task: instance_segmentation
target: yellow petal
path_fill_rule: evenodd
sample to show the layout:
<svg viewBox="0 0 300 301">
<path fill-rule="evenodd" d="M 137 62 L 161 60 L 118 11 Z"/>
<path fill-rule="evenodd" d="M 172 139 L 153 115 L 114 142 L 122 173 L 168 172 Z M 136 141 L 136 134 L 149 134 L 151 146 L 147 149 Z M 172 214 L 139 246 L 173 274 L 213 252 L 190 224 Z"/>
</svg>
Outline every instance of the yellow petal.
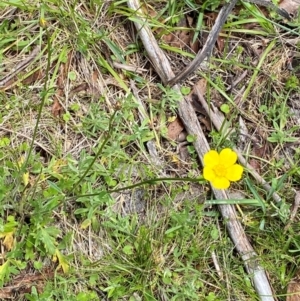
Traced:
<svg viewBox="0 0 300 301">
<path fill-rule="evenodd" d="M 220 153 L 220 163 L 226 167 L 227 167 L 231 166 L 235 164 L 237 160 L 237 154 L 235 152 L 228 148 L 224 148 Z"/>
<path fill-rule="evenodd" d="M 204 166 L 207 166 L 212 167 L 218 164 L 219 164 L 219 156 L 218 152 L 214 150 L 211 150 L 205 154 L 203 158 Z"/>
<path fill-rule="evenodd" d="M 243 168 L 242 166 L 238 164 L 234 164 L 227 169 L 226 178 L 231 181 L 237 181 L 241 179 L 243 172 Z"/>
<path fill-rule="evenodd" d="M 229 188 L 230 184 L 230 181 L 224 177 L 217 177 L 212 181 L 211 182 L 213 187 L 217 189 L 225 189 Z"/>
<path fill-rule="evenodd" d="M 23 174 L 23 180 L 24 186 L 27 186 L 29 182 L 29 173 L 27 172 Z"/>
<path fill-rule="evenodd" d="M 45 28 L 47 24 L 47 22 L 44 18 L 40 18 L 39 22 L 41 27 Z"/>
<path fill-rule="evenodd" d="M 203 175 L 204 179 L 205 179 L 209 181 L 213 181 L 215 178 L 216 177 L 215 173 L 210 167 L 206 166 L 207 167 L 204 167 L 203 171 Z"/>
</svg>

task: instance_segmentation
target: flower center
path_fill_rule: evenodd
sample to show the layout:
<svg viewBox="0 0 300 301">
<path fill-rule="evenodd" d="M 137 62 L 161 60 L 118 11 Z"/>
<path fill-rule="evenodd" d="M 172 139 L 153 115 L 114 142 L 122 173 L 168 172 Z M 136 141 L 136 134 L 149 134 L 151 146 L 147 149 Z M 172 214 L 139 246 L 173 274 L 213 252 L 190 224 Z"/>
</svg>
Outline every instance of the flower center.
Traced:
<svg viewBox="0 0 300 301">
<path fill-rule="evenodd" d="M 227 169 L 224 165 L 220 164 L 216 165 L 213 169 L 215 173 L 218 177 L 225 177 L 227 170 Z"/>
</svg>

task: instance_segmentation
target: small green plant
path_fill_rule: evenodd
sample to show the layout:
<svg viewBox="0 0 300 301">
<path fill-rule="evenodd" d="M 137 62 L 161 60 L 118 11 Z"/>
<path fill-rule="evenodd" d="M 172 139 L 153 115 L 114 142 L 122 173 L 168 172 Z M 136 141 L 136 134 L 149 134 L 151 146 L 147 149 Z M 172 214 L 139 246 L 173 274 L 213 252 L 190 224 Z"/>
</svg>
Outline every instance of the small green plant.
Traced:
<svg viewBox="0 0 300 301">
<path fill-rule="evenodd" d="M 269 142 L 282 144 L 288 142 L 296 142 L 300 138 L 291 136 L 292 135 L 299 129 L 299 126 L 294 126 L 287 130 L 284 129 L 284 123 L 281 123 L 280 121 L 279 125 L 276 121 L 273 121 L 274 130 L 271 134 L 267 139 Z"/>
<path fill-rule="evenodd" d="M 288 90 L 294 90 L 299 89 L 299 85 L 300 81 L 299 82 L 299 77 L 295 75 L 291 75 L 293 76 L 290 76 L 287 80 L 285 84 L 285 89 Z"/>
<path fill-rule="evenodd" d="M 165 110 L 167 107 L 174 115 L 176 111 L 178 106 L 178 102 L 181 100 L 182 96 L 178 92 L 173 89 L 169 87 L 164 87 L 163 85 L 159 84 L 158 83 L 158 87 L 162 90 L 163 93 L 161 98 L 161 102 L 160 106 L 162 110 Z"/>
<path fill-rule="evenodd" d="M 224 114 L 228 114 L 230 112 L 230 108 L 228 104 L 222 104 L 220 108 L 221 110 Z"/>
<path fill-rule="evenodd" d="M 182 87 L 181 88 L 181 92 L 183 95 L 187 95 L 191 92 L 191 88 L 190 87 L 186 87 L 184 86 Z"/>
<path fill-rule="evenodd" d="M 126 1 L 88 1 L 79 6 L 71 1 L 34 1 L 8 0 L 0 2 L 0 62 L 1 84 L 0 91 L 0 241 L 1 245 L 0 290 L 15 287 L 10 297 L 20 300 L 41 301 L 51 300 L 76 301 L 107 299 L 116 300 L 202 300 L 211 301 L 228 300 L 234 295 L 239 300 L 258 300 L 255 292 L 229 237 L 216 205 L 240 203 L 238 217 L 253 242 L 263 266 L 267 269 L 276 294 L 284 294 L 298 261 L 300 242 L 296 222 L 286 232 L 282 230 L 290 216 L 289 207 L 300 178 L 298 147 L 291 158 L 273 156 L 272 149 L 285 147 L 298 136 L 299 129 L 290 125 L 289 93 L 297 90 L 298 80 L 292 75 L 281 88 L 286 79 L 285 70 L 279 75 L 277 62 L 282 62 L 280 55 L 288 50 L 289 43 L 281 44 L 288 35 L 281 32 L 283 26 L 265 18 L 259 7 L 247 3 L 244 10 L 234 10 L 224 26 L 224 30 L 209 60 L 209 68 L 199 71 L 207 83 L 205 97 L 209 104 L 216 99 L 226 104 L 221 107 L 227 118 L 220 132 L 212 131 L 208 138 L 211 148 L 218 150 L 237 144 L 239 136 L 228 129 L 235 128 L 236 117 L 248 115 L 247 109 L 261 108 L 247 120 L 249 133 L 254 129 L 256 136 L 265 129 L 270 141 L 268 156 L 262 158 L 261 170 L 273 189 L 266 195 L 256 182 L 246 177 L 242 185 L 234 185 L 233 190 L 240 190 L 245 196 L 238 200 L 215 200 L 203 176 L 203 170 L 195 148 L 196 135 L 188 135 L 183 143 L 169 142 L 167 138 L 168 125 L 178 114 L 178 105 L 182 96 L 176 90 L 161 84 L 158 75 L 153 82 L 154 69 L 149 64 L 139 35 L 131 34 L 129 23 L 140 19 L 135 11 L 128 8 Z M 222 5 L 222 1 L 170 1 L 142 3 L 142 10 L 152 16 L 145 20 L 161 38 L 170 32 L 175 39 L 181 39 L 179 24 L 186 19 L 189 32 L 186 43 L 200 49 L 212 25 L 211 21 Z M 187 47 L 164 46 L 174 59 L 172 67 L 176 73 L 177 57 L 193 58 L 195 54 Z M 253 64 L 258 58 L 249 49 L 252 39 L 262 35 L 270 46 L 258 43 L 259 64 Z M 235 93 L 247 83 L 251 82 L 241 107 Z M 195 77 L 179 89 L 182 95 L 190 95 Z M 273 204 L 272 191 L 280 192 L 287 199 L 278 204 Z M 230 95 L 227 89 L 232 77 L 241 79 Z M 23 60 L 32 59 L 29 65 L 10 78 Z M 225 160 L 212 171 L 224 175 Z M 150 97 L 158 98 L 155 102 L 142 103 Z M 22 283 L 30 283 L 30 287 L 19 286 L 20 278 Z M 187 155 L 185 160 L 178 160 L 180 154 Z M 287 159 L 292 167 L 286 172 Z M 43 281 L 31 281 L 40 275 Z M 232 173 L 233 181 L 241 175 Z M 249 155 L 253 145 L 249 138 Z M 35 46 L 39 51 L 32 57 Z M 150 153 L 150 139 L 154 146 Z M 56 114 L 55 103 L 61 114 Z M 299 25 L 288 23 L 291 28 Z M 246 71 L 246 78 L 240 77 Z"/>
<path fill-rule="evenodd" d="M 264 104 L 259 107 L 259 112 L 265 114 L 267 120 L 271 122 L 274 129 L 270 136 L 267 139 L 269 142 L 282 144 L 288 142 L 295 142 L 299 138 L 291 136 L 299 130 L 299 126 L 294 126 L 287 128 L 289 119 L 291 115 L 290 111 L 286 103 L 289 94 L 285 95 L 278 95 L 274 93 L 272 95 L 272 99 L 275 99 L 275 104 L 268 106 Z"/>
</svg>

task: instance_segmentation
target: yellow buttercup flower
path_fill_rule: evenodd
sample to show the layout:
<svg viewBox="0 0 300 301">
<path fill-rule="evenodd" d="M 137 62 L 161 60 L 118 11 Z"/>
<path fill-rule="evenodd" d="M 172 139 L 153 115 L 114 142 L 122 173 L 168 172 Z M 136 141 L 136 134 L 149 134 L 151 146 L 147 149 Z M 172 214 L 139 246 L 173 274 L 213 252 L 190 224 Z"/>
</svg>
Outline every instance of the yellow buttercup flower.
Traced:
<svg viewBox="0 0 300 301">
<path fill-rule="evenodd" d="M 219 154 L 216 150 L 211 150 L 205 154 L 203 160 L 204 164 L 203 175 L 204 179 L 210 181 L 213 187 L 217 189 L 226 189 L 230 187 L 230 182 L 234 182 L 240 180 L 242 176 L 243 170 L 243 166 L 236 164 L 237 158 L 237 154 L 232 150 L 228 148 L 224 148 Z"/>
</svg>

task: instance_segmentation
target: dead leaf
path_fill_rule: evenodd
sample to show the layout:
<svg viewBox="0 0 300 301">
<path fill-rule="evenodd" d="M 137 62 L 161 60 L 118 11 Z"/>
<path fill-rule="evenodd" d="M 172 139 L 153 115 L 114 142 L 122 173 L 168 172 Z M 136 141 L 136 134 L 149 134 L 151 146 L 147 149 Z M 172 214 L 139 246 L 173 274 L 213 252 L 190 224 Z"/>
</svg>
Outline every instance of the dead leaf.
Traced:
<svg viewBox="0 0 300 301">
<path fill-rule="evenodd" d="M 173 47 L 179 48 L 183 49 L 182 48 L 186 47 L 186 45 L 189 45 L 190 38 L 189 33 L 190 32 L 184 31 L 183 30 L 173 34 L 175 33 L 171 33 L 167 35 L 164 35 L 162 38 L 166 43 Z"/>
<path fill-rule="evenodd" d="M 177 26 L 183 28 L 185 28 L 184 29 L 176 31 L 162 37 L 163 41 L 164 41 L 168 44 L 173 47 L 181 48 L 181 49 L 188 46 L 189 47 L 196 53 L 198 52 L 199 48 L 199 42 L 192 43 L 193 37 L 193 33 L 194 31 L 192 30 L 193 26 L 193 19 L 189 16 L 183 18 L 178 22 Z"/>
<path fill-rule="evenodd" d="M 23 181 L 24 186 L 26 187 L 28 185 L 29 181 L 29 174 L 28 172 L 24 172 L 22 175 Z M 20 169 L 23 165 L 25 160 L 24 156 L 21 156 L 18 161 L 17 163 Z"/>
<path fill-rule="evenodd" d="M 178 41 L 181 47 L 182 48 L 183 48 L 190 44 L 190 42 L 192 38 L 191 31 L 189 30 L 183 30 L 178 33 Z"/>
<path fill-rule="evenodd" d="M 71 90 L 69 94 L 70 96 L 71 97 L 76 94 L 82 91 L 84 91 L 88 90 L 89 87 L 87 83 L 83 83 L 75 87 Z"/>
<path fill-rule="evenodd" d="M 61 89 L 60 88 L 55 96 L 54 94 L 54 101 L 52 106 L 52 110 L 51 111 L 53 116 L 56 117 L 60 116 L 62 114 L 63 110 L 63 108 L 60 103 L 58 97 L 63 95 L 63 90 Z"/>
<path fill-rule="evenodd" d="M 249 135 L 249 132 L 245 122 L 243 118 L 240 115 L 239 120 L 239 137 L 238 141 L 240 141 L 237 143 L 241 144 L 246 142 L 246 137 L 250 136 Z"/>
<path fill-rule="evenodd" d="M 73 56 L 73 51 L 70 51 L 68 54 L 67 58 L 67 62 L 60 65 L 59 71 L 59 75 L 57 79 L 57 85 L 59 88 L 63 88 L 65 85 L 65 81 L 67 80 L 68 76 L 68 74 L 72 60 Z"/>
<path fill-rule="evenodd" d="M 184 128 L 182 123 L 180 119 L 178 117 L 168 125 L 168 128 L 167 137 L 172 140 L 176 140 Z"/>
<path fill-rule="evenodd" d="M 252 158 L 249 160 L 249 164 L 256 172 L 260 173 L 261 165 L 260 166 L 260 161 L 256 159 Z"/>
<path fill-rule="evenodd" d="M 220 53 L 222 53 L 224 49 L 225 45 L 224 38 L 221 38 L 220 35 L 217 39 L 216 43 L 217 45 L 217 47 Z"/>
<path fill-rule="evenodd" d="M 17 276 L 11 280 L 9 285 L 1 288 L 0 291 L 0 300 L 6 300 L 4 299 L 11 300 L 16 300 L 16 295 L 20 296 L 25 294 L 26 293 L 30 293 L 33 286 L 36 287 L 37 291 L 42 294 L 44 287 L 48 280 L 52 279 L 54 276 L 54 272 L 50 271 L 48 272 L 47 270 L 47 272 L 35 274 L 29 274 L 25 273 Z"/>
<path fill-rule="evenodd" d="M 145 14 L 146 15 L 150 16 L 151 18 L 155 19 L 158 13 L 156 11 L 150 4 L 146 2 L 142 2 L 141 4 L 141 8 Z"/>
<path fill-rule="evenodd" d="M 212 130 L 211 122 L 209 117 L 207 113 L 198 99 L 198 95 L 197 97 L 199 90 L 203 97 L 204 96 L 206 92 L 206 88 L 207 82 L 206 80 L 202 78 L 194 85 L 190 95 L 192 99 L 192 103 L 193 107 L 196 112 L 201 114 L 202 115 L 198 116 L 198 120 L 202 123 L 209 132 Z M 205 116 L 200 116 L 203 115 Z"/>
<path fill-rule="evenodd" d="M 182 142 L 184 143 L 179 143 L 177 150 L 178 153 L 181 160 L 184 161 L 188 161 L 188 160 L 191 156 L 188 150 L 188 146 L 187 148 L 188 143 L 186 142 Z"/>
<path fill-rule="evenodd" d="M 204 124 L 204 125 L 209 133 L 210 132 L 212 131 L 211 121 L 207 119 L 204 117 L 198 117 L 198 119 L 200 122 L 200 123 Z"/>
<path fill-rule="evenodd" d="M 295 278 L 291 280 L 288 286 L 287 290 L 287 294 L 286 301 L 300 301 L 300 272 L 298 271 Z"/>
<path fill-rule="evenodd" d="M 3 245 L 5 246 L 8 251 L 9 251 L 13 248 L 14 244 L 14 233 L 13 231 L 11 232 L 6 233 L 5 238 L 3 241 Z"/>
<path fill-rule="evenodd" d="M 65 274 L 68 273 L 69 269 L 69 266 L 68 261 L 66 256 L 61 253 L 58 249 L 56 249 L 55 254 L 57 256 L 59 264 L 58 269 L 60 266 Z"/>
<path fill-rule="evenodd" d="M 192 16 L 187 15 L 186 20 L 186 21 L 190 28 L 193 28 L 194 18 L 190 17 Z"/>
<path fill-rule="evenodd" d="M 12 299 L 10 300 L 15 299 L 13 294 L 11 292 L 4 289 L 0 289 L 0 300 L 10 299 Z"/>
<path fill-rule="evenodd" d="M 73 51 L 70 51 L 68 54 L 66 63 L 61 63 L 59 69 L 59 74 L 56 82 L 58 87 L 57 93 L 54 96 L 54 100 L 51 112 L 54 117 L 57 117 L 61 115 L 63 111 L 63 108 L 60 103 L 59 100 L 64 94 L 64 89 L 65 83 L 68 77 L 68 74 L 72 60 L 73 56 Z"/>
<path fill-rule="evenodd" d="M 290 60 L 290 66 L 294 73 L 299 77 L 300 77 L 300 57 L 298 56 L 293 56 Z"/>
<path fill-rule="evenodd" d="M 194 32 L 193 30 L 190 33 L 189 41 L 189 45 L 191 49 L 194 53 L 198 53 L 198 52 L 200 48 L 200 44 L 198 38 L 193 44 Z M 195 28 L 194 23 L 195 25 L 195 21 L 194 18 L 188 15 L 187 16 L 186 18 L 189 28 L 194 29 Z"/>
<path fill-rule="evenodd" d="M 38 70 L 24 79 L 22 82 L 22 84 L 26 85 L 30 85 L 32 84 L 43 77 L 43 75 L 40 69 Z"/>
<path fill-rule="evenodd" d="M 296 191 L 295 199 L 293 204 L 290 216 L 290 222 L 294 221 L 295 218 L 297 214 L 300 204 L 300 191 Z"/>
<path fill-rule="evenodd" d="M 292 16 L 296 16 L 297 15 L 300 4 L 300 1 L 292 0 L 282 0 L 278 6 L 279 8 L 284 10 L 289 14 Z"/>
<path fill-rule="evenodd" d="M 253 147 L 252 154 L 256 157 L 260 158 L 264 158 L 265 157 L 266 149 L 266 145 L 265 145 L 261 147 L 255 146 Z M 261 162 L 260 160 L 255 158 L 251 158 L 249 161 L 250 166 L 252 166 L 256 172 L 260 173 L 261 166 Z"/>
<path fill-rule="evenodd" d="M 193 95 L 195 91 L 195 86 L 197 86 L 197 87 L 200 91 L 203 96 L 205 95 L 206 91 L 207 83 L 206 79 L 201 78 L 194 86 L 193 89 Z"/>
<path fill-rule="evenodd" d="M 191 50 L 195 53 L 199 53 L 198 52 L 200 48 L 200 45 L 199 40 L 197 40 L 193 43 L 192 44 L 192 40 L 191 38 L 190 46 Z"/>
</svg>

